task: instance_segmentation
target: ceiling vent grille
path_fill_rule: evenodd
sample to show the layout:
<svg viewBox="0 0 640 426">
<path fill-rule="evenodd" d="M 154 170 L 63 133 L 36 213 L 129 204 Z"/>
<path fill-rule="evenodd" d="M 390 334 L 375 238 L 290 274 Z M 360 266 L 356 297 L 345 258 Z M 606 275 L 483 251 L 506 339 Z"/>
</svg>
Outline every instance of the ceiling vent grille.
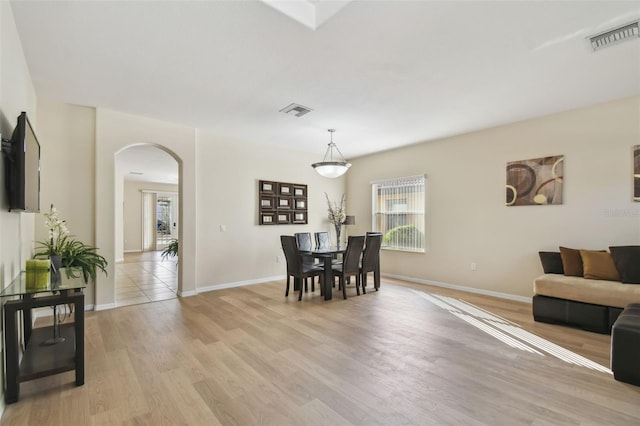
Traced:
<svg viewBox="0 0 640 426">
<path fill-rule="evenodd" d="M 596 51 L 603 49 L 610 46 L 615 45 L 627 40 L 636 39 L 640 38 L 639 20 L 634 22 L 599 34 L 589 37 L 592 49 Z"/>
<path fill-rule="evenodd" d="M 312 111 L 313 110 L 309 108 L 298 104 L 292 103 L 278 112 L 282 112 L 288 115 L 291 115 L 296 117 L 300 117 Z"/>
</svg>

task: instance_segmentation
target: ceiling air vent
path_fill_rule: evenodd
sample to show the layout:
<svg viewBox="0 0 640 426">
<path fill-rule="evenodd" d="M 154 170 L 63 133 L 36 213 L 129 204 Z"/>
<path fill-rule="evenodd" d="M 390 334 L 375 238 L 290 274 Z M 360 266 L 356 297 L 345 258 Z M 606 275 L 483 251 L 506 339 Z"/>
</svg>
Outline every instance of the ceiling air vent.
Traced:
<svg viewBox="0 0 640 426">
<path fill-rule="evenodd" d="M 293 103 L 280 110 L 280 112 L 297 117 L 300 117 L 312 111 L 311 109 L 304 106 L 297 104 Z"/>
<path fill-rule="evenodd" d="M 594 52 L 627 40 L 636 39 L 640 38 L 639 21 L 634 22 L 590 37 L 589 39 Z"/>
</svg>

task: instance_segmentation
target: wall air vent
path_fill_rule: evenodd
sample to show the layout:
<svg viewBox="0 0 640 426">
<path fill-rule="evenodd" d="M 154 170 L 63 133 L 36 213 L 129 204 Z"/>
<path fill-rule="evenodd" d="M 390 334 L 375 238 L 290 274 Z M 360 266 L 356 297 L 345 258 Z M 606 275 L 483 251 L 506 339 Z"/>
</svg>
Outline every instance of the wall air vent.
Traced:
<svg viewBox="0 0 640 426">
<path fill-rule="evenodd" d="M 291 115 L 296 117 L 300 117 L 312 111 L 313 110 L 309 108 L 298 104 L 293 103 L 278 111 L 284 113 L 288 115 Z"/>
<path fill-rule="evenodd" d="M 629 24 L 589 37 L 589 38 L 593 51 L 597 51 L 613 45 L 615 45 L 627 40 L 638 39 L 640 36 L 639 21 L 636 21 Z"/>
</svg>

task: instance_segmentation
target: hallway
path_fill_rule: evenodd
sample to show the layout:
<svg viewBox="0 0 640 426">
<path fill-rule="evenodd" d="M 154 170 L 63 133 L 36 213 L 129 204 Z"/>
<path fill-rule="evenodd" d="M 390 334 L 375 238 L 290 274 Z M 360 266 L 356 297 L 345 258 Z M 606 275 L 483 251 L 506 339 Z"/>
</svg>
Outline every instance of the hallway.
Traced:
<svg viewBox="0 0 640 426">
<path fill-rule="evenodd" d="M 116 289 L 116 306 L 118 307 L 176 298 L 177 284 L 177 269 L 175 259 L 161 260 L 161 251 L 125 253 L 123 262 L 117 262 L 116 267 L 115 281 Z"/>
</svg>

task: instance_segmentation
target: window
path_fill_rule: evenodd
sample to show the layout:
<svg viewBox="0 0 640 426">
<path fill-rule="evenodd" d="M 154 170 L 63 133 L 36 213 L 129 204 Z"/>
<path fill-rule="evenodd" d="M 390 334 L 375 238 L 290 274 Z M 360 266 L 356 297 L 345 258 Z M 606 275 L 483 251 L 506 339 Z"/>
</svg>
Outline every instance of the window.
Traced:
<svg viewBox="0 0 640 426">
<path fill-rule="evenodd" d="M 389 249 L 420 252 L 424 252 L 425 242 L 425 175 L 377 181 L 372 183 L 372 216 L 373 230 L 383 234 L 382 249 Z"/>
</svg>

